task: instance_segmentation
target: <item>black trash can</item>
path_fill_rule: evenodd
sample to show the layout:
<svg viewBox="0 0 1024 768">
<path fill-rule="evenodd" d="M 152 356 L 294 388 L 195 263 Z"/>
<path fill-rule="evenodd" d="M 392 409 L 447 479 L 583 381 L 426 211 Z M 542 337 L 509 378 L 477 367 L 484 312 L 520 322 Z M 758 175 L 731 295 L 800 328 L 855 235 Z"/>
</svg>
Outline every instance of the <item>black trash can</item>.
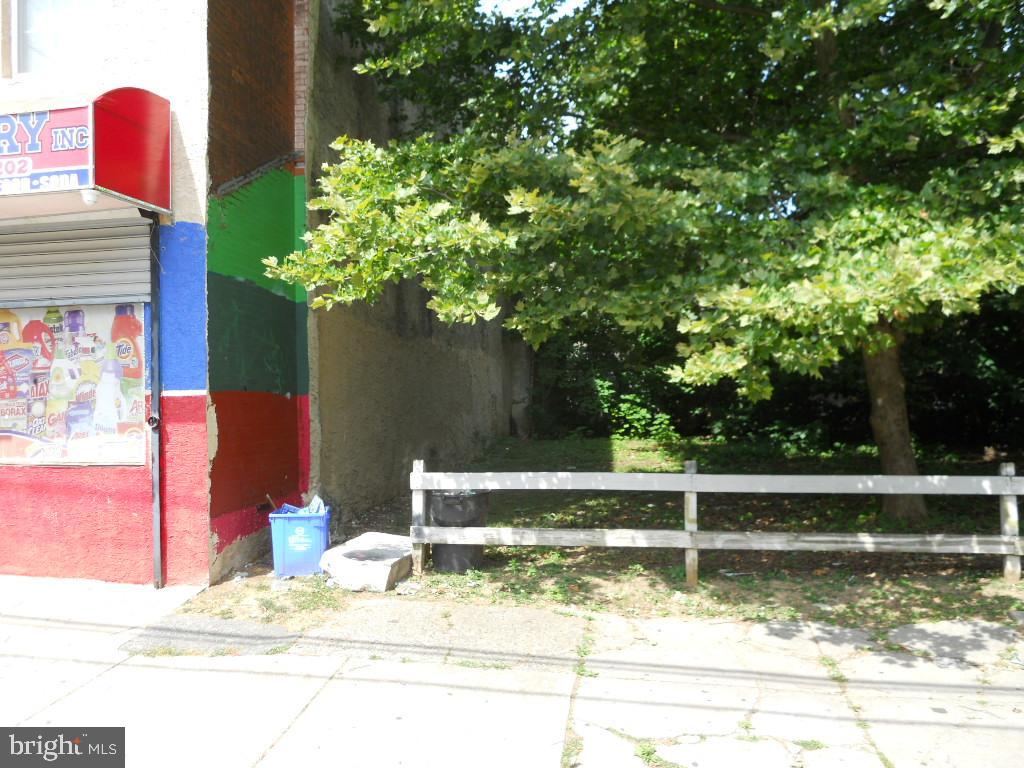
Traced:
<svg viewBox="0 0 1024 768">
<path fill-rule="evenodd" d="M 489 504 L 489 491 L 444 491 L 431 493 L 429 507 L 431 524 L 440 527 L 486 527 Z M 483 545 L 432 544 L 431 550 L 434 567 L 438 572 L 464 573 L 468 570 L 483 567 Z"/>
</svg>

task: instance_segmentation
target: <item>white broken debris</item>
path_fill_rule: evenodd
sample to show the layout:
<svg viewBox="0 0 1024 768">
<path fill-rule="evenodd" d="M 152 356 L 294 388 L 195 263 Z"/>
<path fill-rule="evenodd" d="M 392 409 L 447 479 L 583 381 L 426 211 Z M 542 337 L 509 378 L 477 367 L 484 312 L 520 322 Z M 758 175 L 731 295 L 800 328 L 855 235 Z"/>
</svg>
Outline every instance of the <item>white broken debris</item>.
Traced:
<svg viewBox="0 0 1024 768">
<path fill-rule="evenodd" d="M 411 555 L 412 547 L 408 536 L 374 532 L 368 532 L 326 551 L 321 557 L 319 565 L 339 587 L 351 591 L 384 592 L 394 588 L 396 584 L 410 573 L 412 561 Z"/>
</svg>

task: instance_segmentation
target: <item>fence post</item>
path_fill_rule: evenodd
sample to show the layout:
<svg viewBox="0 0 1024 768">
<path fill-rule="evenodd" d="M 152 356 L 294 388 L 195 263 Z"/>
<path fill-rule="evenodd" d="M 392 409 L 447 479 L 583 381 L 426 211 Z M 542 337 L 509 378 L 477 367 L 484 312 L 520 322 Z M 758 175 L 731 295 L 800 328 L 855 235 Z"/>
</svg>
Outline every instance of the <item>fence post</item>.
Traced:
<svg viewBox="0 0 1024 768">
<path fill-rule="evenodd" d="M 411 523 L 412 527 L 420 527 L 425 525 L 426 490 L 414 489 L 412 493 L 412 502 Z M 413 570 L 416 575 L 422 575 L 426 551 L 424 544 L 418 543 L 412 545 L 412 552 Z M 414 460 L 413 465 L 413 475 L 422 474 L 425 470 L 424 460 Z"/>
<path fill-rule="evenodd" d="M 1001 495 L 1000 502 L 1001 534 L 1005 536 L 1014 536 L 1019 537 L 1020 533 L 1019 527 L 1018 504 L 1016 495 Z M 1021 577 L 1021 557 L 1016 555 L 1006 555 L 1004 559 L 1004 580 L 1014 582 L 1019 581 Z M 1015 465 L 1011 462 L 1000 464 L 1000 475 L 1011 477 L 1015 476 Z"/>
<path fill-rule="evenodd" d="M 698 531 L 697 512 L 697 493 L 693 491 L 686 491 L 684 499 L 684 521 L 685 531 L 694 532 Z M 698 565 L 698 548 L 686 548 L 685 553 L 685 567 L 687 586 L 697 587 L 699 574 Z M 684 464 L 684 469 L 687 474 L 697 474 L 697 461 L 688 459 Z"/>
</svg>

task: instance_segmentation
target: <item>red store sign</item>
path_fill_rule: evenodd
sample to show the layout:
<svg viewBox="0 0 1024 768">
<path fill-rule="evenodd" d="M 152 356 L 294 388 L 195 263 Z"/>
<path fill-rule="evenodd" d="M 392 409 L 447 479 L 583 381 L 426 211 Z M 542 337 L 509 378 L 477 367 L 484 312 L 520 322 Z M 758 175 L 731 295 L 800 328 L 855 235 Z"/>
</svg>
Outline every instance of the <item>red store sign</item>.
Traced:
<svg viewBox="0 0 1024 768">
<path fill-rule="evenodd" d="M 122 88 L 105 93 L 89 105 L 67 108 L 0 114 L 0 198 L 91 189 L 154 211 L 170 213 L 170 103 L 152 92 L 134 88 Z"/>
</svg>

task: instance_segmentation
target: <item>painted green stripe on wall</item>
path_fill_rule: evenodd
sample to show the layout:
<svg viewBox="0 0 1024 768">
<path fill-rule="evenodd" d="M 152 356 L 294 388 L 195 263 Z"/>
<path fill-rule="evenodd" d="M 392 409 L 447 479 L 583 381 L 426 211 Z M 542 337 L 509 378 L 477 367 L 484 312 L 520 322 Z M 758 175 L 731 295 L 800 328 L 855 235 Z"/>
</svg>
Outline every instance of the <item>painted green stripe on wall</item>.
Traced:
<svg viewBox="0 0 1024 768">
<path fill-rule="evenodd" d="M 282 169 L 275 169 L 221 198 L 210 198 L 208 217 L 208 271 L 221 275 L 242 278 L 293 301 L 305 301 L 305 290 L 265 277 L 261 259 L 270 256 L 284 257 L 296 249 L 296 232 L 305 227 L 305 216 L 297 221 L 296 194 L 301 193 L 304 206 L 305 188 L 304 178 Z"/>
<path fill-rule="evenodd" d="M 208 328 L 210 365 L 209 378 L 211 391 L 243 391 L 282 394 L 308 394 L 309 383 L 305 316 L 306 307 L 251 282 L 210 272 L 207 277 L 209 308 Z"/>
</svg>

